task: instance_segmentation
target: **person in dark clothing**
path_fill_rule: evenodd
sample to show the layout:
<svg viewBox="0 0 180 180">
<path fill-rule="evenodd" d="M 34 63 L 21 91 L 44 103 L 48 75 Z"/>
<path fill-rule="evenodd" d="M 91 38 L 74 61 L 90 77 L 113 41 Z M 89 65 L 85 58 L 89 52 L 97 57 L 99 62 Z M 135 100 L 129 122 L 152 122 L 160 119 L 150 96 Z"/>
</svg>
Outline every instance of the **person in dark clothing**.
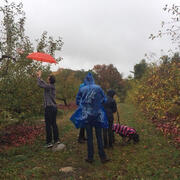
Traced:
<svg viewBox="0 0 180 180">
<path fill-rule="evenodd" d="M 116 102 L 113 98 L 115 94 L 115 91 L 113 90 L 109 90 L 107 93 L 107 100 L 104 104 L 104 108 L 108 118 L 109 127 L 108 128 L 104 128 L 103 131 L 104 144 L 104 148 L 113 147 L 114 139 L 114 132 L 112 131 L 113 121 L 114 123 L 114 119 L 113 112 L 114 114 L 117 110 L 117 106 Z"/>
<path fill-rule="evenodd" d="M 78 139 L 78 143 L 84 143 L 87 139 L 85 137 L 85 128 L 80 128 Z"/>
<path fill-rule="evenodd" d="M 53 75 L 49 75 L 47 79 L 47 83 L 41 79 L 41 71 L 38 71 L 37 74 L 37 82 L 38 86 L 44 89 L 44 99 L 45 115 L 46 133 L 46 147 L 49 148 L 53 146 L 52 141 L 52 134 L 54 139 L 54 144 L 58 144 L 60 143 L 59 138 L 58 128 L 56 122 L 57 108 L 55 100 L 55 78 Z"/>
<path fill-rule="evenodd" d="M 86 162 L 91 163 L 93 162 L 94 153 L 93 138 L 93 128 L 95 128 L 96 136 L 98 147 L 98 152 L 102 163 L 105 163 L 109 161 L 104 151 L 102 137 L 102 128 L 108 127 L 108 124 L 106 115 L 104 111 L 103 112 L 103 108 L 102 104 L 106 101 L 106 97 L 101 87 L 95 84 L 94 81 L 93 77 L 91 73 L 88 73 L 84 81 L 86 85 L 80 89 L 77 95 L 77 100 L 78 108 L 72 116 L 71 116 L 70 120 L 75 124 L 76 128 L 80 128 L 83 127 L 86 129 L 87 135 L 87 146 L 88 154 L 86 159 L 85 160 Z"/>
</svg>

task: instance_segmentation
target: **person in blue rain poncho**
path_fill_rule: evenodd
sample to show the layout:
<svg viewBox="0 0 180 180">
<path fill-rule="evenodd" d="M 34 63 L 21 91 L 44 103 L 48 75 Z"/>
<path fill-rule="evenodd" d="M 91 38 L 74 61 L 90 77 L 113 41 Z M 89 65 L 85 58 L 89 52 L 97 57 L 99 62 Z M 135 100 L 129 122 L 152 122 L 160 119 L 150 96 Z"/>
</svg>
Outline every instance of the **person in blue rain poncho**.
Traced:
<svg viewBox="0 0 180 180">
<path fill-rule="evenodd" d="M 104 151 L 102 140 L 102 128 L 108 128 L 108 122 L 107 117 L 103 108 L 103 104 L 106 100 L 106 97 L 101 87 L 95 84 L 94 81 L 93 77 L 91 73 L 88 73 L 84 80 L 85 86 L 84 86 L 80 88 L 76 98 L 76 102 L 78 106 L 78 108 L 75 112 L 71 117 L 70 120 L 75 124 L 76 128 L 85 128 L 87 133 L 87 141 L 88 157 L 84 160 L 86 160 L 86 162 L 92 163 L 93 161 L 94 152 L 93 141 L 93 127 L 95 128 L 96 136 L 97 140 L 99 157 L 100 157 L 102 163 L 105 163 L 109 161 Z"/>
<path fill-rule="evenodd" d="M 83 143 L 86 141 L 84 140 L 88 140 L 85 138 L 85 128 L 80 128 L 78 139 L 78 143 Z M 85 83 L 81 83 L 83 84 L 80 84 L 79 89 L 85 86 Z M 77 96 L 76 100 L 76 104 L 79 105 L 79 100 Z"/>
</svg>

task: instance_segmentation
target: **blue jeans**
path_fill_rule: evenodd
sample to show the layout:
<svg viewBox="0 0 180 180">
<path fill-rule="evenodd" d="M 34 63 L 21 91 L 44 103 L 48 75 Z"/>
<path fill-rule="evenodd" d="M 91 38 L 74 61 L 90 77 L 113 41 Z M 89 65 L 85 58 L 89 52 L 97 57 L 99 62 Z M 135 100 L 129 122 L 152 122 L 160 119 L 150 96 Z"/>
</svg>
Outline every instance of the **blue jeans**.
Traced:
<svg viewBox="0 0 180 180">
<path fill-rule="evenodd" d="M 93 127 L 95 127 L 96 136 L 98 148 L 98 151 L 100 159 L 106 159 L 106 155 L 104 151 L 102 139 L 102 128 L 98 126 L 94 125 L 94 126 L 89 124 L 89 123 L 85 125 L 86 130 L 87 134 L 87 145 L 88 155 L 88 159 L 93 160 L 94 151 L 93 140 Z M 92 116 L 91 118 L 93 118 Z"/>
</svg>

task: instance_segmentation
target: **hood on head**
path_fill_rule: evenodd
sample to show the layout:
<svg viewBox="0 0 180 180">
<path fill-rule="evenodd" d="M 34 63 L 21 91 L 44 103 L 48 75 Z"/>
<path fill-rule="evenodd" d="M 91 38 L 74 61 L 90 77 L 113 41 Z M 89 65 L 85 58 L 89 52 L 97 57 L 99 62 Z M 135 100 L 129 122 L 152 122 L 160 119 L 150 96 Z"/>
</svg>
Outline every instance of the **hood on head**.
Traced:
<svg viewBox="0 0 180 180">
<path fill-rule="evenodd" d="M 91 73 L 89 71 L 88 73 L 84 80 L 84 84 L 87 85 L 94 84 L 94 79 Z"/>
<path fill-rule="evenodd" d="M 114 90 L 108 90 L 107 95 L 113 98 L 114 95 L 116 94 Z"/>
</svg>

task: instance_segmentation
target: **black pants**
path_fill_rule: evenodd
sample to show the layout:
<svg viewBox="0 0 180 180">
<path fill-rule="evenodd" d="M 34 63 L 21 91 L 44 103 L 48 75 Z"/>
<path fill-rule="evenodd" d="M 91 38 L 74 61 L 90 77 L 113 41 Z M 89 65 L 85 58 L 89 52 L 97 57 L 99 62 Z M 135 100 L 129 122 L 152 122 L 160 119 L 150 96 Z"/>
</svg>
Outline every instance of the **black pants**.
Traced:
<svg viewBox="0 0 180 180">
<path fill-rule="evenodd" d="M 109 147 L 107 146 L 111 147 L 112 147 L 112 146 L 114 142 L 114 134 L 112 130 L 113 122 L 109 122 L 109 128 L 104 128 L 103 131 L 104 147 Z"/>
<path fill-rule="evenodd" d="M 52 134 L 53 136 L 54 142 L 57 142 L 59 140 L 59 136 L 58 129 L 56 122 L 57 108 L 53 106 L 47 106 L 45 109 L 45 116 L 46 132 L 46 143 L 49 144 L 47 143 L 52 143 Z"/>
<path fill-rule="evenodd" d="M 78 140 L 80 141 L 81 140 L 85 140 L 85 128 L 80 128 Z"/>
</svg>

